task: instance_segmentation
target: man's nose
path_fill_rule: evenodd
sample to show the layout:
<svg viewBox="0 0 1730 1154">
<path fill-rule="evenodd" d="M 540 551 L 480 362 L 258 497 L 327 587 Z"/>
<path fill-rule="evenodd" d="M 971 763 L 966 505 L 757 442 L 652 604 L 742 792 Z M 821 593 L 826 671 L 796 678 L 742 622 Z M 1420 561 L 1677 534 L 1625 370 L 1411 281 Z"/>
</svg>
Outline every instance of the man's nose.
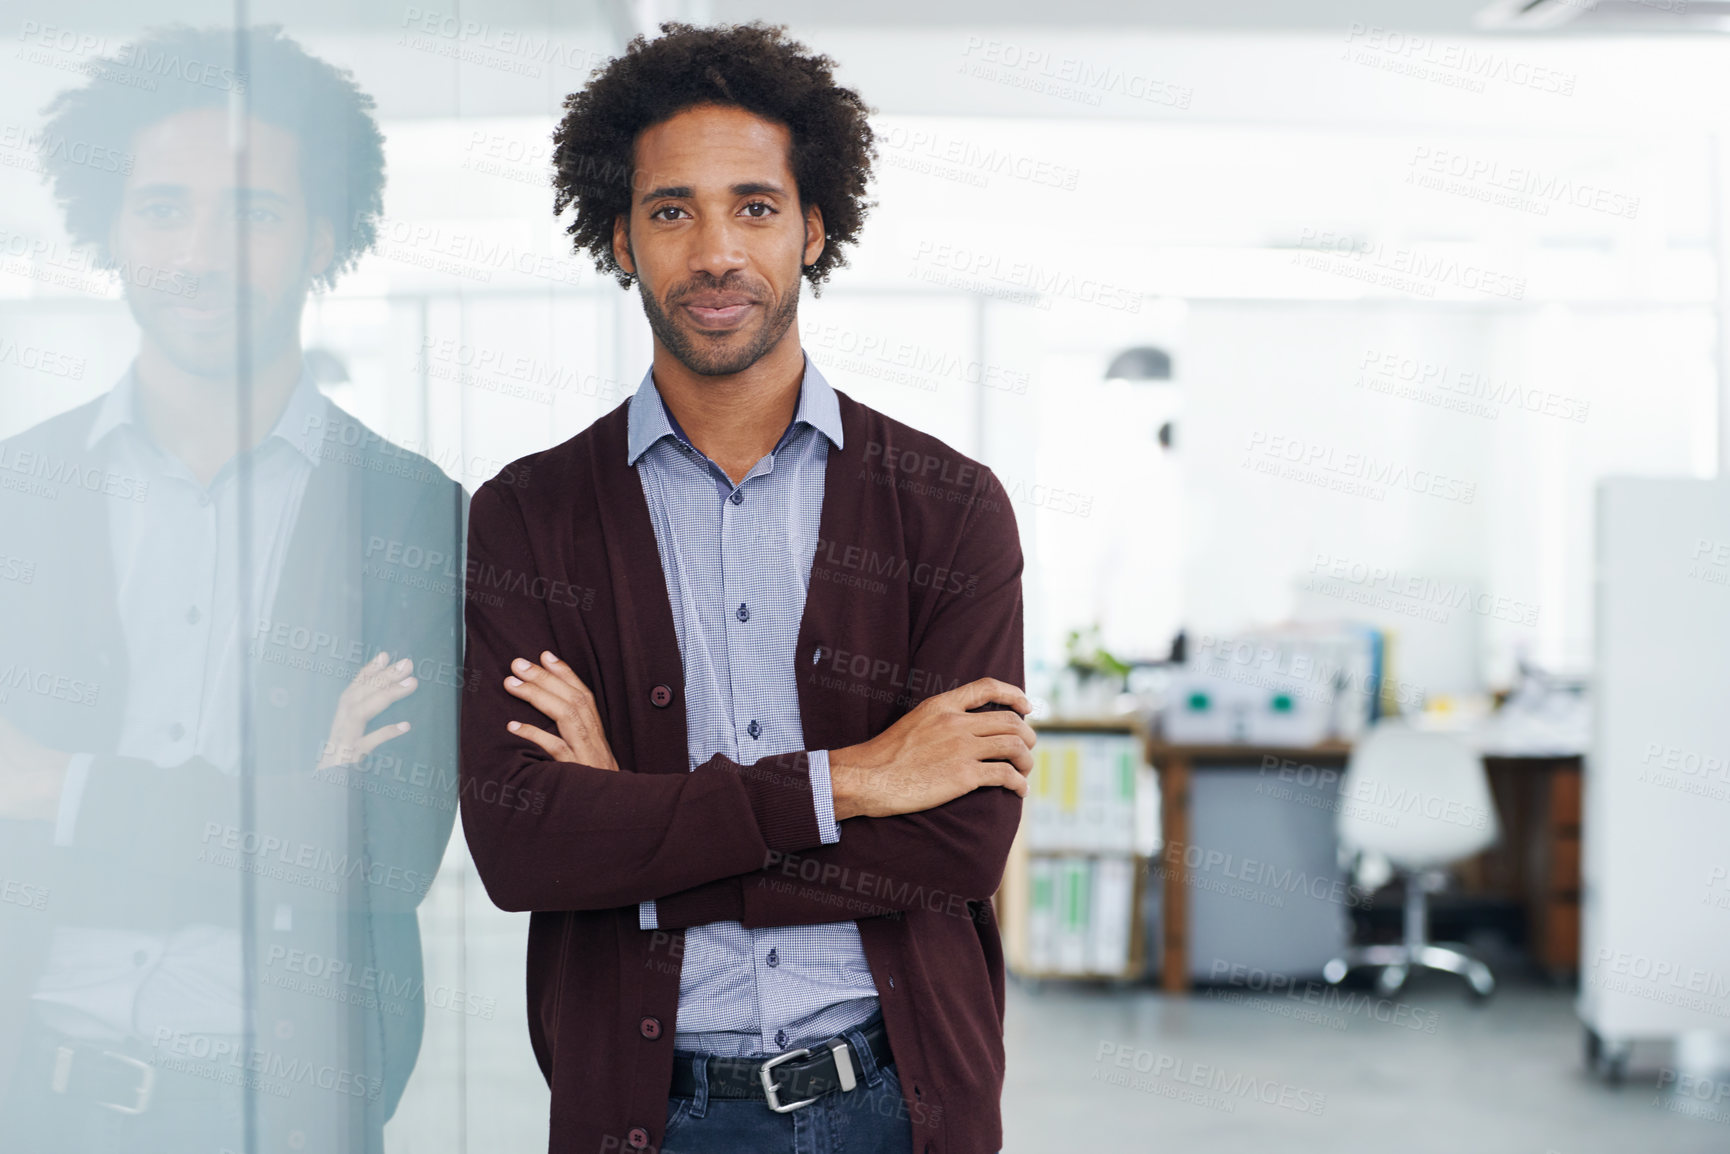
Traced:
<svg viewBox="0 0 1730 1154">
<path fill-rule="evenodd" d="M 184 232 L 174 257 L 176 270 L 195 276 L 210 273 L 231 271 L 234 263 L 240 225 L 232 214 L 215 212 L 199 213 Z"/>
<path fill-rule="evenodd" d="M 728 217 L 708 217 L 699 222 L 688 264 L 692 271 L 706 271 L 717 277 L 724 277 L 729 270 L 745 268 L 747 264 L 746 253 L 740 228 Z"/>
</svg>

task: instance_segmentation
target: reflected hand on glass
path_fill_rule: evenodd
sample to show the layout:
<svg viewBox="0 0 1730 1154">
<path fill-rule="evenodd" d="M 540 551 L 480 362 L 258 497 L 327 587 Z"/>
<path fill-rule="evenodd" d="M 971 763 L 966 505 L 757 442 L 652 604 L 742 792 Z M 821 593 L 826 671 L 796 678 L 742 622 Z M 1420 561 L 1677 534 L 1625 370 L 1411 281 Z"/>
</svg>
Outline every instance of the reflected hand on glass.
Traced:
<svg viewBox="0 0 1730 1154">
<path fill-rule="evenodd" d="M 513 675 L 503 681 L 508 692 L 536 708 L 558 726 L 556 734 L 526 723 L 514 721 L 507 723 L 507 730 L 536 744 L 557 760 L 617 771 L 619 766 L 610 749 L 590 690 L 569 666 L 549 651 L 543 651 L 539 665 L 519 657 L 512 662 Z"/>
<path fill-rule="evenodd" d="M 0 718 L 0 818 L 18 820 L 53 820 L 57 811 L 70 755 L 41 745 L 19 731 L 4 718 Z"/>
<path fill-rule="evenodd" d="M 390 666 L 388 652 L 381 652 L 358 671 L 341 695 L 328 738 L 323 748 L 317 769 L 356 764 L 385 742 L 407 731 L 411 723 L 402 721 L 368 732 L 365 727 L 385 709 L 414 692 L 419 682 L 412 674 L 413 663 L 407 657 Z"/>
</svg>

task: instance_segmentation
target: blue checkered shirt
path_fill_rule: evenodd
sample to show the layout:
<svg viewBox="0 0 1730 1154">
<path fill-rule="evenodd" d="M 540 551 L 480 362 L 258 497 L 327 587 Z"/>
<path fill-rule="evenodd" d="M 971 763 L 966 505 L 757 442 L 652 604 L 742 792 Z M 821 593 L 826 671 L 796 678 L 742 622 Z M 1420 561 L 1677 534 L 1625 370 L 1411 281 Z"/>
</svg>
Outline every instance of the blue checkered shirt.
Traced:
<svg viewBox="0 0 1730 1154">
<path fill-rule="evenodd" d="M 817 541 L 829 442 L 841 449 L 843 436 L 836 393 L 806 356 L 796 414 L 773 451 L 758 461 L 737 486 L 689 441 L 661 400 L 650 370 L 632 398 L 628 412 L 628 461 L 637 468 L 655 533 L 684 669 L 689 767 L 693 769 L 718 751 L 743 764 L 804 748 L 795 672 L 795 650 Z M 825 1038 L 868 1019 L 878 1007 L 877 992 L 854 921 L 758 929 L 729 921 L 689 928 L 685 935 L 675 1047 L 730 1056 L 771 1054 Z M 808 752 L 820 836 L 825 844 L 840 840 L 831 793 L 828 751 Z M 639 925 L 657 929 L 655 902 L 640 905 Z"/>
</svg>

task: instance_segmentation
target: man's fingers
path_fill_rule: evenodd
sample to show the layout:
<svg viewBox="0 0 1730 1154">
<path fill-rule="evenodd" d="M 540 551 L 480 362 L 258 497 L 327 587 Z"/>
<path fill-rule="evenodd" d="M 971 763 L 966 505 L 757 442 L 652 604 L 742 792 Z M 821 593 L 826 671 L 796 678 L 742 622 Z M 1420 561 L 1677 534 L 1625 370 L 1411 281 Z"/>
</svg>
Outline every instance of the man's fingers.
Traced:
<svg viewBox="0 0 1730 1154">
<path fill-rule="evenodd" d="M 513 721 L 507 724 L 507 729 L 516 736 L 527 738 L 558 761 L 575 763 L 577 759 L 567 743 L 556 734 L 550 733 L 530 724 Z"/>
<path fill-rule="evenodd" d="M 576 691 L 580 699 L 592 700 L 592 694 L 589 688 L 568 664 L 564 662 L 549 650 L 541 653 L 541 664 L 553 675 Z"/>
<path fill-rule="evenodd" d="M 1004 681 L 989 677 L 975 680 L 940 695 L 956 708 L 963 710 L 970 710 L 989 703 L 1002 703 L 1024 716 L 1032 711 L 1031 703 L 1021 689 Z"/>
<path fill-rule="evenodd" d="M 549 718 L 557 720 L 574 706 L 573 691 L 559 679 L 537 666 L 519 659 L 513 663 L 513 671 L 521 668 L 521 672 L 505 677 L 504 684 L 507 692 L 529 703 Z"/>
<path fill-rule="evenodd" d="M 980 713 L 965 715 L 970 732 L 979 737 L 1006 734 L 1018 737 L 1029 749 L 1038 741 L 1036 731 L 1018 714 L 1004 710 L 993 710 Z"/>
<path fill-rule="evenodd" d="M 370 733 L 361 734 L 357 725 L 352 737 L 333 737 L 325 742 L 321 749 L 318 768 L 322 769 L 337 766 L 358 765 L 380 745 L 408 731 L 411 723 L 404 721 L 381 727 Z"/>
<path fill-rule="evenodd" d="M 978 755 L 981 760 L 1001 760 L 1011 762 L 1017 772 L 1024 775 L 1031 772 L 1032 764 L 1031 752 L 1019 737 L 1012 735 L 997 735 L 981 738 Z"/>
<path fill-rule="evenodd" d="M 390 705 L 412 694 L 418 686 L 418 679 L 410 675 L 374 688 L 363 696 L 347 703 L 353 717 L 363 724 L 375 717 Z"/>
<path fill-rule="evenodd" d="M 981 786 L 998 786 L 1008 789 L 1024 799 L 1028 792 L 1029 783 L 1023 772 L 1001 762 L 980 762 L 982 771 Z"/>
<path fill-rule="evenodd" d="M 383 743 L 408 731 L 410 724 L 407 720 L 385 726 L 366 734 L 355 743 L 352 758 L 357 761 L 366 756 Z"/>
<path fill-rule="evenodd" d="M 398 680 L 412 671 L 412 662 L 406 658 L 388 666 L 389 654 L 382 651 L 358 670 L 342 693 L 343 701 L 353 701 L 363 697 L 377 688 Z"/>
</svg>

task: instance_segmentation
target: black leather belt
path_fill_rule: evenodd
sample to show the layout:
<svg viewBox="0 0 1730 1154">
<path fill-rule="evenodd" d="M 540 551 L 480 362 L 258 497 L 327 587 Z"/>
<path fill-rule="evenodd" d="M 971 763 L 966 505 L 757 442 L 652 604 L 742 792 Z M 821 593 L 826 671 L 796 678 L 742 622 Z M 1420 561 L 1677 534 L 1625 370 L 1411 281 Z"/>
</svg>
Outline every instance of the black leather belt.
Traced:
<svg viewBox="0 0 1730 1154">
<path fill-rule="evenodd" d="M 763 1099 L 773 1111 L 784 1113 L 795 1110 L 832 1091 L 852 1091 L 858 1083 L 863 1064 L 857 1051 L 844 1035 L 768 1058 L 733 1058 L 710 1055 L 704 1058 L 709 1096 L 728 1099 Z M 880 1014 L 859 1028 L 877 1068 L 892 1065 L 887 1033 Z M 696 1079 L 691 1058 L 699 1056 L 677 1051 L 670 1097 L 695 1097 Z"/>
<path fill-rule="evenodd" d="M 34 1021 L 29 1028 L 29 1041 L 24 1049 L 16 1089 L 33 1097 L 41 1109 L 82 1109 L 96 1106 L 127 1117 L 145 1114 L 162 1099 L 180 1103 L 218 1101 L 235 1091 L 218 1079 L 202 1078 L 156 1061 L 157 1055 L 139 1040 L 101 1044 L 72 1039 Z"/>
</svg>

